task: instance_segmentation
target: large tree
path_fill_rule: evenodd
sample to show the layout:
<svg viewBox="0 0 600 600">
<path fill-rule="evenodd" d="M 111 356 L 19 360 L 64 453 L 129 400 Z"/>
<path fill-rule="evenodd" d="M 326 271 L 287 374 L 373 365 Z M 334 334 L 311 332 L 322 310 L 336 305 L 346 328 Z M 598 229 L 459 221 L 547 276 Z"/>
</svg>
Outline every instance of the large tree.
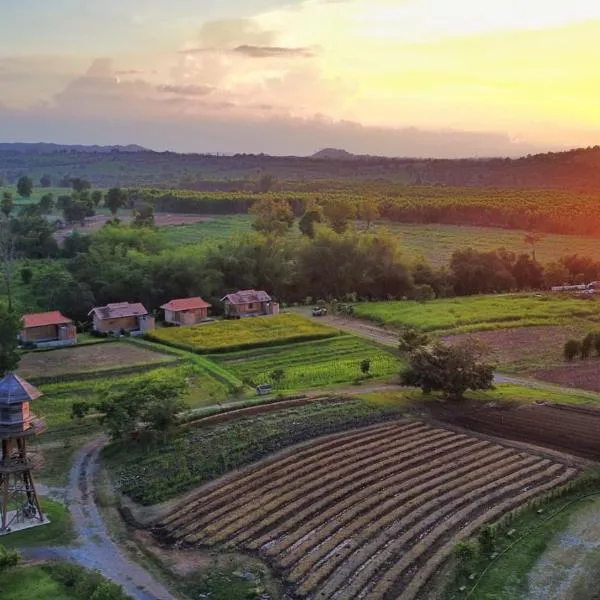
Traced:
<svg viewBox="0 0 600 600">
<path fill-rule="evenodd" d="M 324 213 L 330 227 L 337 233 L 344 233 L 348 227 L 350 221 L 356 218 L 357 214 L 357 207 L 353 202 L 341 197 L 334 197 L 326 200 L 324 204 Z"/>
<path fill-rule="evenodd" d="M 104 204 L 110 211 L 113 217 L 116 217 L 118 209 L 124 206 L 126 201 L 126 194 L 119 187 L 109 189 L 105 196 Z"/>
<path fill-rule="evenodd" d="M 18 335 L 21 329 L 21 319 L 14 311 L 7 309 L 4 305 L 0 304 L 0 378 L 8 373 L 14 371 L 18 367 L 20 360 L 20 353 L 17 348 L 18 344 Z"/>
<path fill-rule="evenodd" d="M 1 210 L 4 215 L 8 218 L 13 210 L 14 206 L 12 195 L 9 191 L 4 191 L 2 196 L 1 205 Z"/>
<path fill-rule="evenodd" d="M 410 354 L 408 367 L 401 374 L 402 383 L 409 386 L 420 387 L 425 394 L 434 391 L 442 391 L 449 400 L 461 400 L 467 390 L 484 390 L 493 388 L 494 366 L 485 361 L 481 350 L 476 346 L 470 343 L 451 345 L 439 342 L 419 347 Z"/>
<path fill-rule="evenodd" d="M 318 223 L 322 223 L 324 218 L 322 207 L 315 203 L 306 208 L 306 209 L 299 221 L 299 228 L 302 234 L 312 238 L 315 236 L 315 227 Z"/>
<path fill-rule="evenodd" d="M 23 198 L 28 198 L 31 196 L 33 189 L 33 182 L 31 178 L 27 176 L 22 176 L 17 183 L 17 193 Z"/>
<path fill-rule="evenodd" d="M 288 202 L 284 200 L 274 200 L 269 198 L 265 198 L 257 202 L 252 206 L 251 211 L 255 219 L 253 225 L 254 229 L 269 235 L 283 235 L 291 228 L 294 222 L 294 215 Z"/>
</svg>

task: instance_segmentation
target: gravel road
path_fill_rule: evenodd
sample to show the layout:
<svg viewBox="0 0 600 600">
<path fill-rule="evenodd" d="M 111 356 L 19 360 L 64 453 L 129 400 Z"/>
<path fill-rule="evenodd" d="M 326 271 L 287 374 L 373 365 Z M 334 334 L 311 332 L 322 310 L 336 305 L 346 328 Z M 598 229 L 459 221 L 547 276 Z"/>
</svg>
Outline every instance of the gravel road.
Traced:
<svg viewBox="0 0 600 600">
<path fill-rule="evenodd" d="M 95 503 L 94 477 L 98 467 L 99 452 L 106 442 L 106 438 L 100 437 L 82 447 L 77 454 L 70 472 L 67 499 L 73 522 L 78 538 L 75 546 L 63 547 L 43 547 L 23 549 L 22 553 L 24 560 L 50 560 L 54 559 L 72 561 L 90 569 L 98 570 L 106 577 L 122 586 L 135 600 L 177 600 L 172 594 L 146 570 L 126 556 L 111 538 L 103 519 Z"/>
</svg>

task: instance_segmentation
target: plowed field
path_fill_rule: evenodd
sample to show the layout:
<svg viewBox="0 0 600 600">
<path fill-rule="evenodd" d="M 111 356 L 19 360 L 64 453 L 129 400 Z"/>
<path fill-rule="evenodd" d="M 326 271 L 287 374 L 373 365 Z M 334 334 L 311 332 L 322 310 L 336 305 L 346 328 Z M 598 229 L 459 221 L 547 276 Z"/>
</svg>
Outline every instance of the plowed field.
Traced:
<svg viewBox="0 0 600 600">
<path fill-rule="evenodd" d="M 466 410 L 446 410 L 435 414 L 438 418 L 484 433 L 547 447 L 591 459 L 600 460 L 600 409 L 586 406 L 548 405 L 531 404 L 511 407 L 498 407 L 482 406 L 478 408 L 470 407 Z"/>
<path fill-rule="evenodd" d="M 259 554 L 282 576 L 292 597 L 327 599 L 414 599 L 425 589 L 426 584 L 450 554 L 457 541 L 473 534 L 477 529 L 537 495 L 574 477 L 578 470 L 556 461 L 450 430 L 412 421 L 399 421 L 330 436 L 276 460 L 256 466 L 199 493 L 194 499 L 185 503 L 158 523 L 157 535 L 190 546 L 211 546 L 223 544 Z"/>
</svg>

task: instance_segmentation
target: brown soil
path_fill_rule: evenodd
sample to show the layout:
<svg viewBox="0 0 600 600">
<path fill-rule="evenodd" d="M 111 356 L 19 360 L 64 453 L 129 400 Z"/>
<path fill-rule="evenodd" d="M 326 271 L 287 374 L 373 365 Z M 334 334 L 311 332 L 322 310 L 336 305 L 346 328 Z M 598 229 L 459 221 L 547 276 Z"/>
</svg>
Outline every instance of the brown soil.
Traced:
<svg viewBox="0 0 600 600">
<path fill-rule="evenodd" d="M 579 338 L 586 331 L 586 327 L 568 326 L 541 326 L 537 327 L 514 328 L 449 336 L 444 340 L 450 343 L 456 343 L 468 340 L 473 340 L 489 348 L 492 356 L 499 364 L 521 365 L 525 368 L 529 366 L 553 364 L 563 362 L 562 351 L 564 343 L 571 338 Z"/>
<path fill-rule="evenodd" d="M 159 227 L 193 224 L 199 222 L 213 220 L 211 216 L 192 214 L 183 214 L 155 213 L 155 225 Z M 85 226 L 82 227 L 77 225 L 72 228 L 68 227 L 55 233 L 56 240 L 60 243 L 73 231 L 87 234 L 104 226 L 111 216 L 99 214 L 86 219 Z M 131 222 L 132 218 L 131 214 L 124 215 L 119 213 L 118 218 L 125 224 Z"/>
<path fill-rule="evenodd" d="M 459 408 L 446 405 L 433 408 L 434 414 L 438 419 L 486 434 L 542 446 L 594 460 L 600 460 L 600 409 L 591 406 L 543 405 L 532 404 L 516 406 L 464 406 Z"/>
<path fill-rule="evenodd" d="M 600 392 L 600 361 L 597 359 L 592 359 L 588 361 L 573 363 L 533 372 L 532 375 L 538 379 L 558 384 L 558 385 Z"/>
<path fill-rule="evenodd" d="M 41 352 L 28 352 L 22 357 L 18 373 L 26 378 L 54 376 L 75 373 L 93 372 L 113 368 L 117 368 L 150 363 L 162 363 L 177 360 L 172 356 L 127 343 L 111 342 L 76 346 Z"/>
</svg>

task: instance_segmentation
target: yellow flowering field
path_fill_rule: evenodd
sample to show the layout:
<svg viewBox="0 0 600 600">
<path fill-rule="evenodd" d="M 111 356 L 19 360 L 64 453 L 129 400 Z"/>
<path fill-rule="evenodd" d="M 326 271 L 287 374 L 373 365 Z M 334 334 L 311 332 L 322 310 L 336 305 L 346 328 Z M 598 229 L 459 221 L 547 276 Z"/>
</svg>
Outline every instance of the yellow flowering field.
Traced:
<svg viewBox="0 0 600 600">
<path fill-rule="evenodd" d="M 282 314 L 284 315 L 255 317 L 236 320 L 225 320 L 212 323 L 183 327 L 175 327 L 158 329 L 147 335 L 156 341 L 202 353 L 226 352 L 241 349 L 328 338 L 340 334 L 338 330 L 301 316 L 293 314 Z"/>
</svg>

